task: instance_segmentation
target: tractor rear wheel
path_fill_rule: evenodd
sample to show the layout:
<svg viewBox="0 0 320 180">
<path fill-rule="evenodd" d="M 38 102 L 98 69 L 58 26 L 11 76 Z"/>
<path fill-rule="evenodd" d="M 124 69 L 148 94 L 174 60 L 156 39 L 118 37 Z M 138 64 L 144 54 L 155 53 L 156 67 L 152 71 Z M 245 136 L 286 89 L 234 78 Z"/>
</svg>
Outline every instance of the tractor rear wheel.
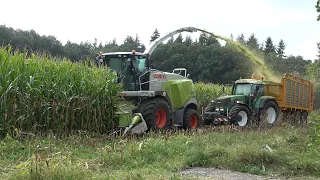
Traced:
<svg viewBox="0 0 320 180">
<path fill-rule="evenodd" d="M 276 122 L 279 113 L 279 109 L 277 105 L 274 101 L 267 101 L 264 106 L 262 112 L 261 110 L 260 123 L 260 127 L 267 126 L 269 128 L 273 127 Z M 264 119 L 266 119 L 266 120 L 264 123 Z M 267 124 L 267 125 L 265 124 L 266 122 Z"/>
<path fill-rule="evenodd" d="M 141 114 L 146 122 L 149 131 L 150 129 L 155 130 L 164 129 L 169 127 L 171 123 L 170 122 L 170 109 L 167 101 L 162 98 L 153 98 L 145 101 L 138 109 Z"/>
<path fill-rule="evenodd" d="M 249 109 L 245 105 L 237 104 L 235 105 L 234 105 L 230 111 L 230 115 L 231 123 L 234 123 L 242 127 L 252 123 L 252 114 L 251 114 Z"/>
<path fill-rule="evenodd" d="M 198 128 L 200 123 L 200 119 L 198 114 L 196 110 L 195 109 L 187 108 L 184 113 L 183 126 L 185 130 L 190 129 L 194 129 Z"/>
</svg>

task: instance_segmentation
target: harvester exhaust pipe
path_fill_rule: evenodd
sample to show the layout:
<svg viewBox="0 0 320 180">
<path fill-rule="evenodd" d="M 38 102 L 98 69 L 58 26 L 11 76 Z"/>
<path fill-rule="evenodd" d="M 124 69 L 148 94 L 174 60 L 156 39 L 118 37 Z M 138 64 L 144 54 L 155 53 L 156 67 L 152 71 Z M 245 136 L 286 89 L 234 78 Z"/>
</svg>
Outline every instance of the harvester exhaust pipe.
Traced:
<svg viewBox="0 0 320 180">
<path fill-rule="evenodd" d="M 126 127 L 126 128 L 123 135 L 124 137 L 127 134 L 140 134 L 146 132 L 148 129 L 147 125 L 141 113 L 136 113 L 132 115 L 134 116 L 133 117 L 132 122 L 129 127 Z"/>
</svg>

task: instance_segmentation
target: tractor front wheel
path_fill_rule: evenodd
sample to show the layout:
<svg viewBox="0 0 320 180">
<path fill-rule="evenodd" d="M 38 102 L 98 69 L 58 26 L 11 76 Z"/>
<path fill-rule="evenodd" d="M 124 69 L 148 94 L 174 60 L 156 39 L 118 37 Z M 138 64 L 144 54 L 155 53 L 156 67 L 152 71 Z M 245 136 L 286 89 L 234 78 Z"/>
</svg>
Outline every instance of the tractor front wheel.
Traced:
<svg viewBox="0 0 320 180">
<path fill-rule="evenodd" d="M 230 116 L 231 122 L 243 127 L 244 126 L 248 125 L 246 124 L 251 124 L 252 118 L 252 113 L 251 115 L 249 108 L 244 105 L 237 104 L 233 106 L 233 107 L 230 111 Z"/>
<path fill-rule="evenodd" d="M 200 119 L 198 114 L 196 110 L 194 109 L 188 108 L 185 110 L 183 122 L 183 126 L 185 130 L 190 129 L 195 129 L 199 127 Z"/>
<path fill-rule="evenodd" d="M 164 129 L 169 127 L 171 123 L 170 122 L 170 109 L 167 101 L 162 98 L 155 98 L 147 100 L 140 106 L 139 111 L 142 115 L 143 116 L 149 130 L 153 129 L 154 130 Z"/>
</svg>

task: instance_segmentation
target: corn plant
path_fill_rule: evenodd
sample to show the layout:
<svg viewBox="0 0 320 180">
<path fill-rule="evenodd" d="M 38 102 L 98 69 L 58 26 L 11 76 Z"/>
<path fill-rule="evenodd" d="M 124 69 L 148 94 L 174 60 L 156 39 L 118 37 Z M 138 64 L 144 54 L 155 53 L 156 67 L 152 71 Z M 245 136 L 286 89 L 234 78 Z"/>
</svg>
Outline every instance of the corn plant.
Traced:
<svg viewBox="0 0 320 180">
<path fill-rule="evenodd" d="M 72 130 L 89 130 L 101 132 L 107 130 L 112 126 L 114 117 L 113 114 L 117 101 L 115 96 L 121 87 L 113 83 L 115 76 L 106 69 L 97 67 L 87 64 L 73 63 L 66 59 L 53 59 L 45 55 L 33 56 L 27 58 L 25 53 L 16 52 L 13 54 L 10 49 L 0 49 L 0 116 L 1 120 L 0 125 L 0 131 L 3 136 L 12 129 L 37 133 L 46 132 L 49 130 L 62 133 L 68 133 Z"/>
<path fill-rule="evenodd" d="M 207 84 L 201 82 L 199 83 L 195 83 L 194 87 L 196 92 L 196 98 L 200 105 L 200 110 L 202 107 L 206 107 L 211 101 L 212 100 L 218 97 L 223 95 L 223 87 L 222 85 L 209 83 Z M 231 87 L 226 86 L 225 89 L 225 94 L 230 94 L 231 92 Z"/>
</svg>

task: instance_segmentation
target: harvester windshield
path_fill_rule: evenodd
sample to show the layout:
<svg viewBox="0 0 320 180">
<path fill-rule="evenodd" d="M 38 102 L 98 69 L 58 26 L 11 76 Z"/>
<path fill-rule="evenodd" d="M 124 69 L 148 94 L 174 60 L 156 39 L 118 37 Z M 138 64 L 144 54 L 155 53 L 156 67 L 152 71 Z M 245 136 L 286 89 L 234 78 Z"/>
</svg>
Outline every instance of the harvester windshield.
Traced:
<svg viewBox="0 0 320 180">
<path fill-rule="evenodd" d="M 146 58 L 145 56 L 141 54 L 121 53 L 107 53 L 102 55 L 104 64 L 105 65 L 111 70 L 116 72 L 118 77 L 118 83 L 122 83 L 125 90 L 132 90 L 130 91 L 138 90 L 139 86 L 139 76 L 147 69 L 146 66 Z"/>
</svg>

